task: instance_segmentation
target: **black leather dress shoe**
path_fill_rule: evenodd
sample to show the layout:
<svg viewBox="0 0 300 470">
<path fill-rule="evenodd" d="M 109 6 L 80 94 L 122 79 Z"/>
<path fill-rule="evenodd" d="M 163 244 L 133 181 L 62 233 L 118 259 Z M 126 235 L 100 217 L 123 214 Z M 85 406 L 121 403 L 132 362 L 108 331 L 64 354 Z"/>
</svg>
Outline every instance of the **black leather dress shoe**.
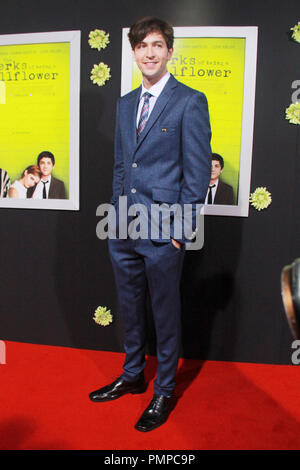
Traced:
<svg viewBox="0 0 300 470">
<path fill-rule="evenodd" d="M 145 432 L 153 430 L 160 426 L 167 421 L 170 411 L 172 398 L 169 398 L 163 395 L 154 395 L 152 400 L 136 424 L 135 427 L 138 431 Z"/>
<path fill-rule="evenodd" d="M 97 390 L 90 393 L 89 396 L 90 399 L 95 402 L 102 402 L 114 400 L 120 397 L 125 394 L 131 393 L 132 394 L 138 394 L 142 393 L 146 390 L 146 386 L 143 374 L 136 379 L 137 380 L 131 381 L 125 381 L 121 376 L 112 383 Z"/>
</svg>

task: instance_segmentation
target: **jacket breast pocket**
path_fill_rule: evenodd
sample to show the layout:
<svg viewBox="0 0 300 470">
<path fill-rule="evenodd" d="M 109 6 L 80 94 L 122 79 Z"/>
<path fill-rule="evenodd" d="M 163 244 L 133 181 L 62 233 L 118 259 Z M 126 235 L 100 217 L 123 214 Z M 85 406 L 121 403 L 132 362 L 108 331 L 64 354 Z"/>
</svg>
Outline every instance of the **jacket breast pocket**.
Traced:
<svg viewBox="0 0 300 470">
<path fill-rule="evenodd" d="M 173 126 L 163 125 L 161 125 L 159 129 L 161 135 L 166 137 L 171 135 L 173 136 L 175 135 L 177 131 L 177 127 Z"/>
<path fill-rule="evenodd" d="M 157 188 L 152 188 L 152 197 L 154 201 L 164 203 L 171 203 L 169 204 L 177 203 L 179 199 L 180 191 L 174 190 L 175 189 Z"/>
</svg>

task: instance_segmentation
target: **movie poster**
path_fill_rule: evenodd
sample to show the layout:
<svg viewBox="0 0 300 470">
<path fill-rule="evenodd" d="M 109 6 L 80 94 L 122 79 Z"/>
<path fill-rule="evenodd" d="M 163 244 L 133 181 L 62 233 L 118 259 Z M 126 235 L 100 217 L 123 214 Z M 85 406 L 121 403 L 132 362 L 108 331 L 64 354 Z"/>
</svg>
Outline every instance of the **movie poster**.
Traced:
<svg viewBox="0 0 300 470">
<path fill-rule="evenodd" d="M 204 93 L 208 101 L 212 134 L 211 147 L 216 159 L 212 162 L 215 166 L 212 176 L 217 183 L 217 187 L 213 196 L 213 203 L 207 196 L 204 210 L 205 214 L 248 216 L 251 168 L 254 110 L 256 66 L 257 32 L 257 27 L 226 28 L 189 27 L 183 28 L 174 28 L 175 37 L 173 57 L 168 64 L 168 71 L 179 81 Z M 141 74 L 132 58 L 129 42 L 127 37 L 128 29 L 123 29 L 122 94 L 140 86 L 141 81 Z"/>
<path fill-rule="evenodd" d="M 0 36 L 0 160 L 2 191 L 0 202 L 0 207 L 12 207 L 79 210 L 79 140 L 78 133 L 79 111 L 79 54 L 80 32 L 61 32 L 22 35 Z"/>
</svg>

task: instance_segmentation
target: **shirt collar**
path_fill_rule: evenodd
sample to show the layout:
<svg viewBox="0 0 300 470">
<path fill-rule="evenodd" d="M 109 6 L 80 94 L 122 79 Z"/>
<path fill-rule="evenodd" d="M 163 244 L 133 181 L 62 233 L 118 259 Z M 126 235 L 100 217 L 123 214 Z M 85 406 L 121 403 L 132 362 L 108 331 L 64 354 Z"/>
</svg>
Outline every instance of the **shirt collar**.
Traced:
<svg viewBox="0 0 300 470">
<path fill-rule="evenodd" d="M 49 175 L 46 180 L 50 185 L 51 182 L 51 175 Z M 42 183 L 43 182 L 41 178 L 40 183 Z"/>
<path fill-rule="evenodd" d="M 142 82 L 142 87 L 141 98 L 145 92 L 148 92 L 155 97 L 158 98 L 167 82 L 170 76 L 170 72 L 166 72 L 164 76 L 156 83 L 149 89 L 146 89 Z"/>
<path fill-rule="evenodd" d="M 218 186 L 219 182 L 219 178 L 212 184 L 216 186 L 213 188 L 212 189 L 216 190 Z M 212 186 L 210 183 L 209 186 Z"/>
</svg>

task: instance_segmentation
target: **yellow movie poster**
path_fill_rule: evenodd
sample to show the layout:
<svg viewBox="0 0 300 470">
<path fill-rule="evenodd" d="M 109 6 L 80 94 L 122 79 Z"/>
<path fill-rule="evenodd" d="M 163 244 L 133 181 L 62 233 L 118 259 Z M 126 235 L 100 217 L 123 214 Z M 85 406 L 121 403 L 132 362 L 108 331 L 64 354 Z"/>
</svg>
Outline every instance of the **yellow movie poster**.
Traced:
<svg viewBox="0 0 300 470">
<path fill-rule="evenodd" d="M 243 27 L 239 28 L 215 27 L 179 27 L 174 29 L 175 35 L 173 55 L 168 64 L 168 71 L 179 81 L 205 94 L 208 100 L 212 137 L 211 144 L 213 155 L 216 160 L 221 157 L 222 166 L 219 173 L 218 184 L 223 193 L 223 201 L 221 197 L 221 190 L 211 206 L 205 206 L 205 213 L 215 215 L 230 215 L 247 216 L 248 214 L 253 130 L 256 65 L 257 27 Z M 123 30 L 123 53 L 122 72 L 129 80 L 131 89 L 137 88 L 141 82 L 141 74 L 135 63 L 131 58 L 131 72 L 124 62 L 129 60 L 128 42 L 126 38 L 127 30 Z M 127 91 L 129 83 L 123 77 L 122 84 L 122 94 Z"/>
<path fill-rule="evenodd" d="M 51 34 L 59 33 L 48 33 L 49 37 L 47 42 L 11 44 L 0 44 L 0 165 L 3 180 L 5 173 L 9 179 L 9 186 L 6 191 L 2 188 L 0 206 L 24 207 L 37 208 L 74 208 L 67 205 L 70 199 L 70 166 L 73 170 L 78 164 L 70 154 L 71 126 L 70 114 L 71 88 L 70 84 L 71 64 L 71 40 L 52 42 Z"/>
</svg>

